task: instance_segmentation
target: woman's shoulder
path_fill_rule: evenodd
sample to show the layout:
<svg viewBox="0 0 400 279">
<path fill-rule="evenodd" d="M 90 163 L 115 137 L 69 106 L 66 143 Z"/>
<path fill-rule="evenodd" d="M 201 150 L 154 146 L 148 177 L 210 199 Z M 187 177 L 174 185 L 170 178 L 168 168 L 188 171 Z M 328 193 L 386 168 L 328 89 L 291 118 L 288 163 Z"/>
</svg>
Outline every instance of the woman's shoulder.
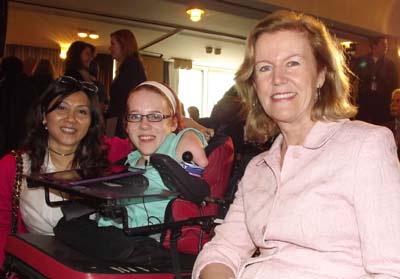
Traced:
<svg viewBox="0 0 400 279">
<path fill-rule="evenodd" d="M 80 72 L 78 70 L 72 69 L 67 69 L 64 73 L 65 76 L 70 76 L 78 80 L 83 81 L 84 79 Z"/>
<path fill-rule="evenodd" d="M 375 134 L 380 134 L 384 135 L 386 134 L 391 135 L 392 133 L 388 127 L 371 124 L 363 121 L 355 120 L 351 120 L 353 121 L 348 121 L 344 123 L 343 128 L 343 132 L 349 133 L 353 134 L 358 137 L 362 137 L 362 135 L 367 135 L 372 133 Z"/>
<path fill-rule="evenodd" d="M 178 132 L 177 137 L 179 138 L 185 135 L 187 135 L 194 136 L 200 138 L 203 142 L 203 140 L 205 141 L 204 135 L 198 130 L 194 128 L 188 127 L 189 128 L 184 128 L 184 129 Z"/>
<path fill-rule="evenodd" d="M 14 156 L 11 152 L 3 156 L 0 160 L 0 170 L 2 170 L 4 168 L 11 167 L 9 166 L 14 166 L 16 165 L 16 161 Z"/>
<path fill-rule="evenodd" d="M 5 173 L 7 173 L 11 171 L 15 172 L 17 161 L 15 156 L 13 152 L 10 152 L 4 156 L 0 159 L 0 176 Z M 23 169 L 24 173 L 28 173 L 28 169 L 30 168 L 30 164 L 31 164 L 29 155 L 25 152 L 21 151 L 17 151 L 18 153 L 21 157 L 23 165 Z"/>
<path fill-rule="evenodd" d="M 3 156 L 0 160 L 0 180 L 3 181 L 10 181 L 14 179 L 16 172 L 17 165 L 16 160 L 13 154 L 11 152 Z M 0 183 L 3 187 L 3 183 Z"/>
<path fill-rule="evenodd" d="M 123 67 L 124 69 L 127 68 L 127 69 L 132 68 L 138 68 L 138 67 L 142 68 L 142 64 L 140 60 L 134 57 L 130 56 L 129 55 L 123 62 L 121 66 L 121 70 Z"/>
</svg>

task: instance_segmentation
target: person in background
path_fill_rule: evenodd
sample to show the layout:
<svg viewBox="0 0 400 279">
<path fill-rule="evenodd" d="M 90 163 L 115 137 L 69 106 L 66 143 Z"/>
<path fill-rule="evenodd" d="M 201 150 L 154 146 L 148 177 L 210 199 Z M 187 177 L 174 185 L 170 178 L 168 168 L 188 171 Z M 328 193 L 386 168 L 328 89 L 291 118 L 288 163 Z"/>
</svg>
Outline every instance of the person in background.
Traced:
<svg viewBox="0 0 400 279">
<path fill-rule="evenodd" d="M 117 121 L 114 135 L 125 138 L 126 136 L 123 121 L 123 115 L 127 99 L 129 92 L 139 84 L 147 79 L 144 66 L 140 57 L 137 42 L 135 36 L 131 31 L 124 29 L 113 32 L 110 36 L 111 40 L 110 51 L 112 57 L 118 62 L 118 66 L 115 77 L 111 85 L 110 92 L 110 101 L 108 109 L 108 118 L 117 118 Z"/>
<path fill-rule="evenodd" d="M 30 77 L 33 73 L 33 71 L 37 62 L 38 61 L 34 58 L 29 56 L 28 57 L 24 59 L 23 64 L 23 71 L 26 76 Z"/>
<path fill-rule="evenodd" d="M 98 91 L 97 93 L 99 101 L 100 108 L 104 116 L 106 115 L 106 110 L 107 112 L 109 102 L 104 85 L 100 82 L 98 80 L 100 69 L 98 62 L 96 60 L 92 60 L 89 67 L 89 73 L 92 78 L 92 82 L 98 87 Z"/>
<path fill-rule="evenodd" d="M 352 66 L 352 70 L 358 78 L 358 91 L 356 97 L 359 110 L 356 119 L 362 120 L 373 124 L 382 125 L 392 120 L 393 120 L 390 111 L 391 94 L 393 90 L 399 86 L 398 79 L 398 72 L 394 63 L 390 59 L 385 56 L 388 50 L 388 38 L 380 36 L 371 39 L 370 48 L 371 46 L 371 52 L 367 55 L 357 58 Z"/>
<path fill-rule="evenodd" d="M 1 65 L 4 76 L 0 83 L 0 126 L 2 126 L 3 137 L 5 142 L 0 148 L 0 158 L 5 154 L 16 148 L 20 147 L 26 135 L 26 121 L 28 112 L 34 99 L 33 90 L 28 77 L 23 71 L 23 64 L 21 60 L 13 55 L 8 57 L 4 58 Z"/>
<path fill-rule="evenodd" d="M 276 11 L 257 23 L 248 36 L 244 60 L 235 76 L 238 88 L 250 108 L 247 133 L 262 136 L 277 136 L 270 149 L 254 157 L 247 167 L 224 222 L 215 229 L 216 235 L 201 251 L 194 266 L 192 278 L 254 278 L 282 279 L 299 278 L 305 279 L 374 278 L 400 278 L 400 168 L 392 133 L 386 128 L 348 119 L 356 115 L 356 109 L 350 101 L 348 69 L 344 61 L 344 55 L 324 24 L 313 17 L 290 11 Z"/>
<path fill-rule="evenodd" d="M 82 81 L 91 82 L 93 78 L 90 76 L 89 71 L 90 64 L 93 59 L 94 55 L 94 50 L 95 50 L 94 46 L 85 42 L 81 41 L 74 41 L 70 46 L 67 52 L 67 57 L 65 61 L 65 70 L 64 75 L 73 77 L 78 80 Z"/>
<path fill-rule="evenodd" d="M 385 126 L 387 126 L 393 133 L 395 138 L 397 149 L 398 154 L 400 159 L 400 149 L 399 151 L 400 143 L 400 88 L 396 88 L 398 89 L 393 90 L 391 97 L 390 111 L 392 116 L 394 119 L 386 124 Z"/>
<path fill-rule="evenodd" d="M 198 108 L 194 106 L 189 106 L 187 110 L 189 114 L 189 117 L 198 122 L 199 121 L 200 115 Z"/>
<path fill-rule="evenodd" d="M 179 98 L 170 88 L 163 84 L 155 81 L 146 81 L 139 85 L 129 93 L 127 101 L 126 120 L 126 130 L 130 140 L 137 149 L 128 155 L 127 164 L 136 168 L 146 169 L 144 176 L 148 178 L 149 186 L 146 191 L 154 193 L 169 189 L 164 183 L 157 169 L 148 164 L 151 155 L 155 153 L 165 154 L 178 161 L 183 163 L 182 154 L 187 151 L 192 153 L 194 162 L 201 167 L 207 167 L 208 161 L 204 149 L 206 143 L 204 138 L 200 132 L 191 128 L 183 130 L 183 120 Z M 70 245 L 87 254 L 110 260 L 125 260 L 129 262 L 129 252 L 135 244 L 134 237 L 123 234 L 121 230 L 122 225 L 120 220 L 106 217 L 101 217 L 98 222 L 91 220 L 86 216 L 68 221 L 61 219 L 55 230 L 55 235 Z M 135 203 L 131 204 L 127 201 L 120 201 L 127 208 L 129 227 L 140 227 L 154 224 L 163 223 L 166 207 L 172 197 L 167 197 L 156 200 L 143 199 L 143 203 Z M 108 243 L 111 238 L 113 243 Z"/>
<path fill-rule="evenodd" d="M 55 75 L 53 66 L 50 60 L 46 59 L 41 59 L 37 64 L 30 79 L 34 92 L 34 100 L 37 100 L 41 95 L 54 80 L 55 79 Z"/>
<path fill-rule="evenodd" d="M 213 108 L 210 117 L 199 119 L 199 123 L 207 127 L 212 128 L 215 132 L 227 135 L 231 137 L 233 141 L 236 155 L 240 155 L 243 151 L 244 141 L 244 128 L 248 112 L 248 109 L 239 94 L 235 86 L 231 86 L 229 89 L 217 103 Z"/>
</svg>

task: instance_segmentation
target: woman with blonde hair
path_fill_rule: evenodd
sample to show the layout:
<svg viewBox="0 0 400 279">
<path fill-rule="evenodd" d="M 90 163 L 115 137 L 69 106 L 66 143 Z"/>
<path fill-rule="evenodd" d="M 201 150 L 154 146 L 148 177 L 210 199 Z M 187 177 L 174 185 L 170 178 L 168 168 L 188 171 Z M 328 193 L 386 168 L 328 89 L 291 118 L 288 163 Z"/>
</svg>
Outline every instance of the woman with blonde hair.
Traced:
<svg viewBox="0 0 400 279">
<path fill-rule="evenodd" d="M 110 51 L 112 56 L 118 63 L 118 67 L 116 76 L 111 85 L 110 92 L 110 100 L 107 118 L 117 118 L 117 122 L 115 135 L 121 137 L 126 137 L 125 134 L 123 122 L 123 116 L 125 109 L 127 99 L 129 92 L 139 84 L 147 79 L 143 63 L 140 57 L 136 39 L 133 33 L 128 30 L 124 29 L 113 32 L 110 36 L 111 40 Z"/>
<path fill-rule="evenodd" d="M 206 245 L 195 262 L 193 278 L 258 278 L 279 279 L 300 278 L 304 279 L 335 278 L 400 278 L 400 169 L 393 136 L 387 128 L 349 120 L 357 112 L 349 100 L 349 80 L 343 54 L 323 23 L 313 17 L 291 11 L 278 11 L 269 15 L 255 26 L 249 36 L 244 60 L 236 76 L 237 85 L 250 107 L 247 135 L 256 138 L 262 136 L 277 136 L 269 150 L 256 156 L 249 164 L 239 186 L 233 203 L 222 225 L 217 226 L 215 238 Z"/>
</svg>

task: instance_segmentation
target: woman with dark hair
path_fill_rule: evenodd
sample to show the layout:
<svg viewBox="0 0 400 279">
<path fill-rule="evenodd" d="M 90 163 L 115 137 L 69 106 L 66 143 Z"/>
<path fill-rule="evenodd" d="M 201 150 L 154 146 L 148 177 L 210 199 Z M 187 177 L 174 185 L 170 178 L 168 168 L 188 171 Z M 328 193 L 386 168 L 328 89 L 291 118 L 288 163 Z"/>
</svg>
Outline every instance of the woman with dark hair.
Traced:
<svg viewBox="0 0 400 279">
<path fill-rule="evenodd" d="M 79 41 L 74 41 L 70 46 L 67 52 L 67 57 L 65 61 L 65 71 L 64 75 L 73 77 L 78 80 L 90 82 L 92 81 L 89 71 L 90 64 L 93 59 L 95 50 L 94 46 L 85 42 Z"/>
<path fill-rule="evenodd" d="M 32 85 L 34 92 L 34 100 L 38 99 L 41 95 L 54 80 L 55 76 L 54 69 L 52 64 L 50 60 L 46 59 L 41 59 L 36 65 L 32 75 L 30 78 L 30 81 Z"/>
<path fill-rule="evenodd" d="M 68 76 L 62 76 L 52 83 L 43 94 L 34 107 L 29 119 L 28 134 L 23 150 L 17 151 L 22 157 L 22 169 L 24 174 L 44 173 L 67 170 L 76 168 L 107 167 L 109 163 L 107 157 L 116 161 L 127 155 L 131 147 L 123 143 L 115 148 L 103 142 L 103 119 L 98 104 L 96 92 L 98 88 L 90 83 L 80 81 Z M 47 234 L 53 234 L 53 228 L 63 215 L 59 207 L 50 207 L 46 205 L 44 192 L 43 188 L 28 188 L 25 179 L 22 179 L 19 202 L 20 206 L 20 211 L 14 220 L 18 217 L 18 233 L 28 231 L 32 233 Z M 14 153 L 11 153 L 0 159 L 0 267 L 4 259 L 3 251 L 6 238 L 12 227 L 12 216 L 14 184 L 17 167 L 21 168 Z M 65 199 L 59 192 L 50 192 L 50 200 L 58 201 Z"/>
<path fill-rule="evenodd" d="M 139 54 L 136 38 L 132 32 L 124 29 L 125 30 L 119 30 L 111 34 L 111 40 L 110 51 L 112 56 L 118 63 L 118 68 L 116 74 L 116 76 L 111 85 L 110 92 L 110 101 L 108 109 L 108 118 L 117 118 L 117 122 L 115 135 L 121 137 L 126 137 L 125 134 L 123 122 L 123 116 L 129 92 L 139 84 L 147 79 L 142 61 Z"/>
<path fill-rule="evenodd" d="M 0 124 L 3 128 L 3 136 L 5 143 L 0 146 L 0 158 L 13 149 L 20 147 L 26 135 L 26 120 L 29 109 L 34 99 L 34 95 L 32 93 L 32 88 L 28 77 L 23 72 L 23 64 L 21 60 L 13 55 L 2 59 L 1 69 L 4 75 L 2 80 L 0 82 Z"/>
</svg>

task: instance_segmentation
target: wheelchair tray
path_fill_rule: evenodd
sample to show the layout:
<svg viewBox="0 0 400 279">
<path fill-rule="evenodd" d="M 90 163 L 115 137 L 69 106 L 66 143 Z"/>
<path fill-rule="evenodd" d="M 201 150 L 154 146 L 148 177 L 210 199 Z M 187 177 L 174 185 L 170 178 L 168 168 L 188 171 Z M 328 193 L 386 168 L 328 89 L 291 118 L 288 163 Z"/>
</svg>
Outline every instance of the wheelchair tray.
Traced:
<svg viewBox="0 0 400 279">
<path fill-rule="evenodd" d="M 26 175 L 28 187 L 44 187 L 45 191 L 52 190 L 56 190 L 86 199 L 101 201 L 105 202 L 123 199 L 132 199 L 131 203 L 135 203 L 134 199 L 138 197 L 138 202 L 142 202 L 142 198 L 161 198 L 173 195 L 177 195 L 169 191 L 150 191 L 148 188 L 148 179 L 143 175 L 144 170 L 140 169 L 123 167 L 118 166 L 115 170 L 104 174 L 99 173 L 95 170 L 84 170 L 80 169 L 62 172 L 58 172 L 32 175 Z M 97 173 L 97 177 L 92 175 Z"/>
</svg>

